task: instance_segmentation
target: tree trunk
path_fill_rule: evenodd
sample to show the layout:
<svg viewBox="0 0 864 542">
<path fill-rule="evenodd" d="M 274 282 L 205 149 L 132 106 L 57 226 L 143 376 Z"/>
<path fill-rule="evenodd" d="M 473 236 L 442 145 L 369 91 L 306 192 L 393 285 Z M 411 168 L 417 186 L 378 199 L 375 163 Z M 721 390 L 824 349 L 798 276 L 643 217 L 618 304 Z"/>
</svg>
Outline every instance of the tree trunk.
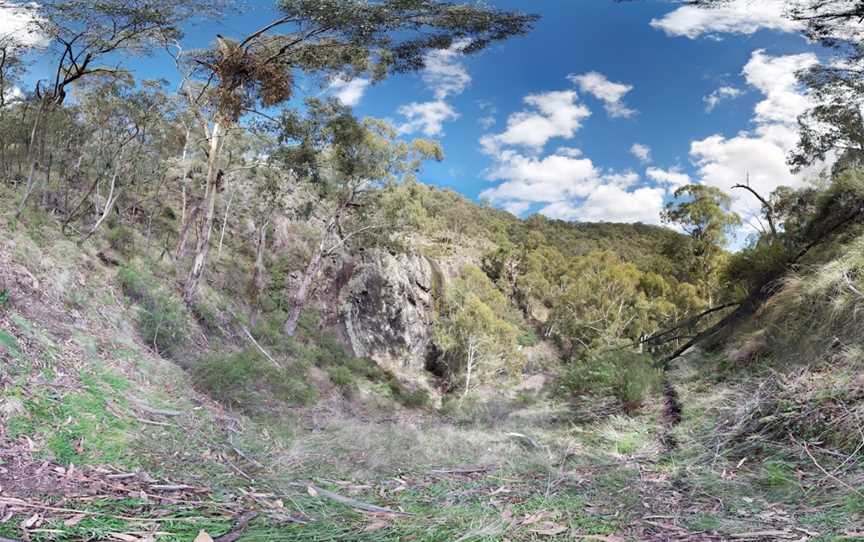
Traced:
<svg viewBox="0 0 864 542">
<path fill-rule="evenodd" d="M 476 360 L 477 351 L 476 338 L 472 335 L 468 340 L 468 355 L 466 373 L 466 377 L 465 388 L 461 397 L 460 402 L 464 400 L 469 393 L 473 371 Z"/>
<path fill-rule="evenodd" d="M 255 328 L 260 312 L 260 305 L 259 300 L 265 286 L 265 280 L 264 278 L 266 271 L 264 263 L 264 256 L 266 251 L 268 220 L 259 228 L 256 252 L 256 257 L 254 266 L 253 275 L 250 285 L 250 303 L 251 307 L 250 316 L 250 326 Z"/>
<path fill-rule="evenodd" d="M 323 260 L 324 246 L 323 240 L 313 255 L 305 271 L 300 284 L 292 299 L 292 307 L 283 329 L 285 335 L 292 338 L 296 332 L 297 327 L 302 310 L 307 300 L 312 283 L 319 271 Z"/>
<path fill-rule="evenodd" d="M 119 174 L 120 164 L 122 160 L 122 151 L 121 153 L 118 162 L 115 166 L 115 170 L 111 179 L 109 191 L 104 209 L 101 215 L 94 224 L 89 232 L 79 242 L 79 244 L 83 243 L 89 239 L 100 227 L 110 214 L 111 210 L 119 197 L 119 191 L 115 196 L 116 182 Z"/>
<path fill-rule="evenodd" d="M 180 260 L 185 256 L 189 235 L 193 225 L 197 220 L 198 215 L 200 212 L 200 204 L 196 204 L 189 213 L 189 216 L 184 219 L 177 245 L 175 251 L 175 259 Z"/>
<path fill-rule="evenodd" d="M 225 213 L 222 225 L 221 230 L 217 254 L 221 256 L 222 249 L 227 225 L 231 206 L 234 196 L 236 193 L 236 189 L 232 191 L 226 206 Z"/>
<path fill-rule="evenodd" d="M 33 150 L 37 134 L 41 121 L 46 109 L 47 103 L 45 99 L 42 99 L 32 126 L 30 137 L 27 149 L 27 157 L 30 162 L 30 168 L 25 193 L 16 211 L 14 219 L 17 222 L 23 212 L 30 197 L 35 187 L 35 174 L 38 163 L 38 159 L 34 154 Z"/>
<path fill-rule="evenodd" d="M 198 286 L 206 266 L 215 215 L 216 196 L 218 191 L 218 184 L 221 173 L 218 168 L 219 154 L 223 137 L 221 124 L 217 121 L 213 127 L 210 142 L 210 150 L 208 164 L 208 171 L 205 188 L 205 205 L 206 211 L 203 231 L 197 242 L 195 257 L 184 287 L 184 299 L 189 303 L 193 302 L 197 296 Z"/>
</svg>

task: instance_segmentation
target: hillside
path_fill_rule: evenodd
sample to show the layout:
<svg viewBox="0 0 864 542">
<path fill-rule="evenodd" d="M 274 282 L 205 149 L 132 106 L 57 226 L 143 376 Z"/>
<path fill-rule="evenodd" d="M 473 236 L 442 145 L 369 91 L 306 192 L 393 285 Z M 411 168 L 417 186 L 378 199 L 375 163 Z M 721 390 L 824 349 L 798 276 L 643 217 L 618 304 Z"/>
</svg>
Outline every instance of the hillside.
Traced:
<svg viewBox="0 0 864 542">
<path fill-rule="evenodd" d="M 531 2 L 542 16 L 501 7 L 515 2 L 419 0 L 284 0 L 253 2 L 194 0 L 0 0 L 0 542 L 534 542 L 552 540 L 611 542 L 864 542 L 864 120 L 859 95 L 864 82 L 863 9 L 844 0 Z"/>
<path fill-rule="evenodd" d="M 0 536 L 38 540 L 191 540 L 203 530 L 217 540 L 376 540 L 535 539 L 574 535 L 602 540 L 724 540 L 729 539 L 772 540 L 801 535 L 817 540 L 851 540 L 862 511 L 853 462 L 820 463 L 833 477 L 814 467 L 804 448 L 791 447 L 784 432 L 818 427 L 808 415 L 834 413 L 847 428 L 821 435 L 819 442 L 854 455 L 858 446 L 856 415 L 842 415 L 836 409 L 860 410 L 861 396 L 853 393 L 855 336 L 823 367 L 806 358 L 797 363 L 806 373 L 741 374 L 740 365 L 763 355 L 782 356 L 764 332 L 779 327 L 774 315 L 798 312 L 813 302 L 798 292 L 808 277 L 792 280 L 734 342 L 717 354 L 692 353 L 675 363 L 669 378 L 678 393 L 681 418 L 652 398 L 641 411 L 624 417 L 613 400 L 556 400 L 524 374 L 510 391 L 484 392 L 433 411 L 409 390 L 420 381 L 396 380 L 345 351 L 335 336 L 307 323 L 301 344 L 281 346 L 256 333 L 267 358 L 223 312 L 204 319 L 187 313 L 182 334 L 189 342 L 170 352 L 145 340 L 145 297 L 136 298 L 121 266 L 98 256 L 107 242 L 97 238 L 80 247 L 66 240 L 51 222 L 31 219 L 8 232 L 3 242 L 3 448 L 2 500 L 7 515 Z M 855 256 L 813 270 L 814 275 L 848 276 Z M 574 227 L 571 241 L 584 230 L 640 231 L 616 225 Z M 847 289 L 848 314 L 855 314 L 855 290 Z M 788 419 L 783 427 L 764 421 L 766 415 Z M 163 295 L 172 296 L 170 283 L 161 284 Z M 802 502 L 800 487 L 814 487 Z M 213 306 L 232 306 L 212 296 Z M 838 291 L 823 280 L 824 293 Z"/>
</svg>

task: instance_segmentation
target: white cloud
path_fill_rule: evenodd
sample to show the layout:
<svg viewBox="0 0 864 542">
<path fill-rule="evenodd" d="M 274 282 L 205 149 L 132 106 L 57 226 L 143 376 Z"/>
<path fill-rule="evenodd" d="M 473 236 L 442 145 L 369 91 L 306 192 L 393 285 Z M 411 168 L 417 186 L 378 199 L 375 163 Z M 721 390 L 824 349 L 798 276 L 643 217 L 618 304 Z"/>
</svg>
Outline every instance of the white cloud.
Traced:
<svg viewBox="0 0 864 542">
<path fill-rule="evenodd" d="M 748 83 L 762 92 L 767 98 L 756 106 L 756 122 L 763 123 L 772 122 L 795 123 L 799 115 L 803 113 L 812 105 L 808 97 L 801 93 L 797 73 L 818 63 L 818 59 L 815 54 L 810 53 L 771 57 L 765 54 L 764 50 L 755 50 L 750 60 L 744 68 L 743 73 Z"/>
<path fill-rule="evenodd" d="M 612 117 L 628 118 L 634 115 L 636 111 L 628 107 L 622 102 L 622 98 L 628 93 L 633 90 L 633 86 L 610 81 L 606 76 L 596 71 L 592 71 L 585 74 L 579 75 L 572 74 L 567 77 L 571 82 L 579 86 L 582 91 L 590 94 L 603 101 L 607 113 Z"/>
<path fill-rule="evenodd" d="M 422 78 L 427 85 L 434 93 L 436 100 L 443 100 L 449 96 L 463 93 L 470 83 L 472 79 L 461 61 L 464 49 L 470 44 L 470 40 L 464 39 L 454 43 L 447 49 L 434 51 L 426 55 Z"/>
<path fill-rule="evenodd" d="M 531 202 L 523 201 L 509 201 L 502 204 L 501 207 L 508 212 L 516 216 L 520 216 L 524 213 L 529 210 L 532 204 Z"/>
<path fill-rule="evenodd" d="M 555 152 L 555 154 L 563 156 L 567 156 L 573 158 L 577 158 L 583 156 L 583 152 L 579 149 L 574 147 L 569 147 L 563 146 L 558 148 Z"/>
<path fill-rule="evenodd" d="M 703 100 L 706 104 L 706 112 L 712 112 L 720 102 L 737 98 L 745 94 L 742 90 L 735 87 L 727 86 L 722 86 L 712 92 L 710 95 L 703 97 Z"/>
<path fill-rule="evenodd" d="M 0 38 L 10 38 L 22 46 L 27 47 L 36 47 L 45 45 L 46 41 L 44 36 L 35 31 L 31 23 L 34 19 L 37 4 L 33 2 L 27 3 L 15 3 L 4 0 L 0 0 L 0 34 Z"/>
<path fill-rule="evenodd" d="M 624 189 L 629 188 L 638 182 L 640 178 L 638 174 L 631 170 L 621 173 L 613 172 L 609 172 L 602 177 L 602 181 L 607 184 Z"/>
<path fill-rule="evenodd" d="M 598 187 L 582 202 L 576 203 L 561 201 L 552 203 L 541 209 L 540 213 L 550 218 L 574 221 L 599 222 L 597 221 L 658 224 L 663 206 L 665 193 L 664 189 L 643 187 L 630 192 L 613 185 L 603 185 Z"/>
<path fill-rule="evenodd" d="M 440 136 L 443 132 L 443 124 L 448 121 L 458 119 L 460 116 L 449 104 L 442 100 L 420 103 L 416 102 L 401 106 L 397 111 L 408 120 L 399 127 L 399 133 L 404 134 L 420 131 L 429 136 Z"/>
<path fill-rule="evenodd" d="M 629 152 L 634 156 L 641 162 L 646 164 L 652 162 L 651 153 L 651 149 L 649 146 L 639 143 L 634 143 L 631 147 Z"/>
<path fill-rule="evenodd" d="M 356 106 L 361 100 L 371 82 L 367 79 L 363 78 L 357 78 L 349 80 L 340 77 L 335 79 L 330 83 L 329 88 L 330 92 L 344 105 L 350 107 Z"/>
<path fill-rule="evenodd" d="M 421 131 L 428 136 L 439 136 L 443 134 L 443 126 L 445 122 L 457 119 L 461 116 L 445 99 L 451 96 L 461 94 L 467 88 L 471 81 L 470 75 L 460 61 L 464 50 L 470 43 L 469 39 L 455 41 L 448 49 L 434 51 L 426 55 L 422 77 L 428 88 L 435 95 L 435 100 L 426 102 L 414 102 L 398 107 L 398 113 L 406 117 L 406 122 L 399 126 L 399 132 L 403 134 Z"/>
<path fill-rule="evenodd" d="M 489 130 L 497 123 L 497 108 L 490 102 L 483 100 L 478 100 L 477 105 L 483 114 L 478 118 L 478 122 L 484 130 Z"/>
<path fill-rule="evenodd" d="M 494 203 L 516 200 L 526 202 L 545 203 L 574 198 L 586 197 L 598 185 L 600 173 L 590 159 L 554 154 L 542 158 L 527 156 L 508 150 L 496 157 L 498 162 L 487 174 L 488 180 L 504 181 L 495 187 L 484 191 L 481 196 L 490 200 Z"/>
<path fill-rule="evenodd" d="M 788 154 L 798 142 L 797 117 L 811 105 L 809 98 L 800 89 L 794 73 L 817 62 L 815 55 L 810 54 L 770 56 L 761 50 L 756 50 L 742 71 L 747 83 L 761 92 L 765 98 L 755 106 L 753 121 L 755 125 L 754 129 L 729 138 L 718 134 L 691 143 L 690 154 L 698 169 L 698 178 L 702 183 L 716 187 L 728 192 L 733 184 L 743 182 L 749 174 L 750 186 L 766 198 L 779 185 L 798 187 L 813 171 L 792 174 L 786 160 Z M 761 210 L 759 204 L 750 194 L 739 191 L 732 191 L 733 209 L 747 217 Z"/>
<path fill-rule="evenodd" d="M 490 154 L 495 154 L 504 146 L 522 146 L 530 148 L 539 153 L 549 140 L 558 137 L 570 139 L 581 126 L 581 121 L 591 115 L 589 111 L 584 105 L 577 103 L 577 94 L 573 91 L 553 91 L 528 96 L 523 100 L 527 105 L 532 106 L 533 110 L 514 113 L 508 118 L 506 130 L 500 134 L 484 136 L 481 140 L 484 151 Z"/>
<path fill-rule="evenodd" d="M 553 138 L 572 139 L 581 127 L 582 120 L 590 115 L 588 108 L 578 102 L 576 91 L 553 91 L 527 96 L 524 101 L 530 108 L 510 115 L 505 131 L 481 138 L 482 150 L 495 161 L 486 173 L 486 178 L 498 184 L 482 192 L 480 196 L 518 216 L 536 205 L 542 205 L 541 214 L 566 220 L 645 222 L 658 223 L 665 190 L 654 188 L 632 188 L 641 180 L 637 172 L 605 170 L 599 167 L 579 149 L 571 146 L 560 146 L 551 153 L 542 152 Z M 606 95 L 611 99 L 620 101 L 620 97 Z"/>
<path fill-rule="evenodd" d="M 750 35 L 761 29 L 767 29 L 785 32 L 795 32 L 803 28 L 800 23 L 785 17 L 785 6 L 788 0 L 731 0 L 711 9 L 687 5 L 679 7 L 660 18 L 651 21 L 651 26 L 663 30 L 668 36 L 683 36 L 694 39 L 706 34 L 731 33 Z"/>
<path fill-rule="evenodd" d="M 655 167 L 651 167 L 646 170 L 646 176 L 650 179 L 666 187 L 671 191 L 673 191 L 680 187 L 692 183 L 691 178 L 686 174 L 674 168 L 666 170 Z"/>
</svg>

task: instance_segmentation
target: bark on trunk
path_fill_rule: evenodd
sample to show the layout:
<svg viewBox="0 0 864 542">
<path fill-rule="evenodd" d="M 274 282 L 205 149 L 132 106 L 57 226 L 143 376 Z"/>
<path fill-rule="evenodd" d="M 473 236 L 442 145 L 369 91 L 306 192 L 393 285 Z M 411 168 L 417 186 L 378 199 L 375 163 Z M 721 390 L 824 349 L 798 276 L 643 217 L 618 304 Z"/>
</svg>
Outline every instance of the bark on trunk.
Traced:
<svg viewBox="0 0 864 542">
<path fill-rule="evenodd" d="M 292 307 L 283 329 L 286 336 L 293 337 L 296 331 L 301 313 L 309 294 L 312 283 L 320 270 L 321 264 L 323 260 L 323 240 L 322 243 L 313 255 L 305 271 L 300 284 L 292 299 Z"/>
<path fill-rule="evenodd" d="M 260 314 L 260 305 L 259 300 L 265 286 L 265 282 L 264 278 L 266 271 L 264 263 L 264 257 L 266 250 L 267 239 L 266 241 L 268 223 L 266 222 L 259 228 L 256 252 L 256 256 L 252 279 L 250 285 L 250 299 L 251 305 L 250 320 L 250 324 L 254 329 Z"/>
<path fill-rule="evenodd" d="M 219 153 L 223 136 L 220 122 L 215 122 L 211 136 L 207 178 L 205 188 L 205 205 L 206 211 L 203 231 L 197 242 L 195 257 L 184 287 L 184 299 L 189 303 L 193 302 L 197 296 L 198 286 L 206 265 L 215 214 L 216 195 L 218 191 L 218 182 L 221 173 L 218 168 Z"/>
<path fill-rule="evenodd" d="M 30 168 L 25 193 L 16 211 L 15 218 L 15 222 L 19 219 L 24 210 L 29 199 L 35 187 L 35 174 L 38 163 L 38 157 L 35 156 L 33 151 L 38 130 L 48 102 L 44 99 L 40 101 L 40 105 L 33 123 L 27 150 L 27 156 L 30 163 Z"/>
</svg>

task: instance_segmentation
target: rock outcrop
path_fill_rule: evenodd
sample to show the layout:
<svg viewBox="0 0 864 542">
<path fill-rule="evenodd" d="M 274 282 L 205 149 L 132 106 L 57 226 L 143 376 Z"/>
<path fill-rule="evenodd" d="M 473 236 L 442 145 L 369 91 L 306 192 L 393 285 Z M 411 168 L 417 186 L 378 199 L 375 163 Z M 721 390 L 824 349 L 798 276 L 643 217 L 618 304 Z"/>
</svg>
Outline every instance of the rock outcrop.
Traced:
<svg viewBox="0 0 864 542">
<path fill-rule="evenodd" d="M 433 264 L 424 256 L 417 254 L 395 254 L 378 249 L 368 251 L 356 261 L 351 276 L 340 290 L 339 297 L 342 317 L 347 337 L 356 356 L 371 358 L 383 367 L 405 375 L 419 375 L 425 371 L 428 354 L 431 346 L 435 291 L 440 280 Z"/>
</svg>

